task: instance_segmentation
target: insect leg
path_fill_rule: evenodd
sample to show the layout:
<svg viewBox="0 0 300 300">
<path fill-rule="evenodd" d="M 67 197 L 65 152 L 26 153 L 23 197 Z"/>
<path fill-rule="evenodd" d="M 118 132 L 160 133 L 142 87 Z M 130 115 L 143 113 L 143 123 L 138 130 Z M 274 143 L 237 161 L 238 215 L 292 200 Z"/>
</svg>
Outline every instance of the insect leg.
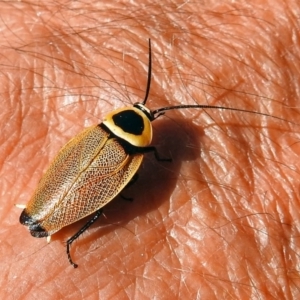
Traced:
<svg viewBox="0 0 300 300">
<path fill-rule="evenodd" d="M 125 195 L 120 194 L 120 197 L 126 201 L 128 201 L 132 202 L 133 200 L 133 198 L 124 196 Z"/>
<path fill-rule="evenodd" d="M 158 152 L 156 148 L 157 147 L 151 146 L 147 147 L 140 147 L 137 149 L 141 152 L 139 153 L 155 152 L 154 153 L 156 160 L 161 161 L 166 161 L 170 162 L 173 160 L 170 158 L 162 158 L 160 157 Z"/>
<path fill-rule="evenodd" d="M 130 187 L 132 185 L 137 181 L 139 176 L 138 176 L 137 172 L 125 187 L 126 188 Z M 120 194 L 120 197 L 127 201 L 133 201 L 133 198 L 127 197 L 123 196 L 125 195 Z"/>
<path fill-rule="evenodd" d="M 125 188 L 127 188 L 134 184 L 138 179 L 139 175 L 136 173 L 129 182 L 126 186 Z"/>
<path fill-rule="evenodd" d="M 68 259 L 71 265 L 75 268 L 79 267 L 78 266 L 78 265 L 74 263 L 71 257 L 70 252 L 70 247 L 74 240 L 75 240 L 92 225 L 101 215 L 103 211 L 102 209 L 99 209 L 96 213 L 94 217 L 87 222 L 79 231 L 70 238 L 67 241 L 67 250 L 66 248 Z"/>
</svg>

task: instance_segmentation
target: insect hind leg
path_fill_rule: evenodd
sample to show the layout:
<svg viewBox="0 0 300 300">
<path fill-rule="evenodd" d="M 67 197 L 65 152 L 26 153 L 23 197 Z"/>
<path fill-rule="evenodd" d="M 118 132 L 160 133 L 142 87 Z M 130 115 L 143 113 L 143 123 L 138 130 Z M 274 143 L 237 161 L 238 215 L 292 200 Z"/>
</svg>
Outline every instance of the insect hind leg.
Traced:
<svg viewBox="0 0 300 300">
<path fill-rule="evenodd" d="M 67 253 L 68 259 L 71 265 L 75 268 L 76 268 L 79 266 L 75 263 L 74 263 L 71 257 L 70 251 L 70 247 L 73 242 L 90 227 L 101 215 L 103 212 L 102 208 L 101 210 L 100 208 L 93 217 L 93 218 L 88 221 L 79 231 L 70 238 L 67 241 L 66 251 Z"/>
</svg>

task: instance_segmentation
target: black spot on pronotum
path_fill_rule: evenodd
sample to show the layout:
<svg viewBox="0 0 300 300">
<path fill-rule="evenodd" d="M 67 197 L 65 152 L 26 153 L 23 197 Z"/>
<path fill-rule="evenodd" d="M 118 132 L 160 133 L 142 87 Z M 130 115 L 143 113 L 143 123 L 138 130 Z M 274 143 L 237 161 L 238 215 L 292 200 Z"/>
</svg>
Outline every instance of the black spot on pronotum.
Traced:
<svg viewBox="0 0 300 300">
<path fill-rule="evenodd" d="M 144 130 L 144 122 L 142 117 L 134 111 L 132 110 L 125 110 L 115 114 L 113 117 L 114 124 L 122 129 L 124 132 L 132 134 L 137 135 L 137 136 L 142 134 Z"/>
</svg>

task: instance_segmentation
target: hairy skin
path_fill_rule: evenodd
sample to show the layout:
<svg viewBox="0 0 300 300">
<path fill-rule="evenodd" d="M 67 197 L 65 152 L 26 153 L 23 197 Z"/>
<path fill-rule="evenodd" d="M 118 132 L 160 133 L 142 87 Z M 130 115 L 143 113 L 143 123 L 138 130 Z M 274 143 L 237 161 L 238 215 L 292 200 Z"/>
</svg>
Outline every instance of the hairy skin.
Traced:
<svg viewBox="0 0 300 300">
<path fill-rule="evenodd" d="M 300 126 L 290 122 L 299 123 L 299 20 L 300 6 L 297 1 L 236 1 L 204 1 L 202 5 L 193 2 L 167 1 L 161 6 L 160 1 L 138 2 L 132 7 L 125 1 L 114 4 L 105 0 L 100 3 L 59 1 L 50 5 L 46 2 L 1 2 L 1 134 L 0 271 L 0 299 L 55 299 L 69 297 L 75 299 L 287 299 L 299 298 L 299 154 Z M 148 38 L 152 39 L 153 77 L 148 106 L 153 109 L 169 105 L 201 103 L 233 107 L 268 113 L 282 118 L 286 121 L 256 115 L 216 110 L 189 110 L 170 112 L 154 122 L 154 142 L 162 155 L 173 159 L 173 163 L 157 162 L 151 154 L 146 155 L 137 183 L 123 192 L 135 200 L 131 203 L 116 198 L 105 210 L 105 216 L 83 235 L 71 248 L 73 260 L 80 266 L 75 271 L 67 261 L 64 242 L 87 221 L 82 220 L 56 233 L 48 246 L 45 240 L 31 237 L 27 229 L 18 222 L 20 211 L 13 204 L 28 201 L 39 179 L 57 152 L 68 140 L 85 127 L 100 122 L 106 113 L 115 108 L 142 100 L 146 87 L 148 52 Z"/>
</svg>

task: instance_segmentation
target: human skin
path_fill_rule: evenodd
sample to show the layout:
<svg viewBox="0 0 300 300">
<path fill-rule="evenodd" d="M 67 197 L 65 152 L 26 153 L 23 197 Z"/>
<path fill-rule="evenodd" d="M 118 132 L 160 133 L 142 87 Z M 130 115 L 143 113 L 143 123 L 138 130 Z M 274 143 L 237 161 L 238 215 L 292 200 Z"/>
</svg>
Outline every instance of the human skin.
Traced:
<svg viewBox="0 0 300 300">
<path fill-rule="evenodd" d="M 232 3 L 232 1 L 207 1 L 201 5 L 194 2 L 164 1 L 139 2 L 135 5 L 122 2 L 102 1 L 98 3 L 58 1 L 51 5 L 47 2 L 1 3 L 1 139 L 0 271 L 0 299 L 57 299 L 62 298 L 89 299 L 296 299 L 299 295 L 299 138 L 299 35 L 297 30 L 300 7 L 297 1 L 272 0 Z M 69 264 L 65 252 L 65 243 L 88 219 L 82 220 L 54 234 L 50 245 L 43 239 L 33 238 L 19 222 L 20 211 L 14 203 L 26 204 L 43 173 L 57 152 L 67 141 L 86 127 L 101 122 L 106 113 L 116 108 L 143 100 L 146 87 L 148 60 L 148 37 L 152 40 L 153 74 L 148 106 L 153 109 L 170 105 L 187 104 L 211 104 L 263 112 L 283 119 L 219 110 L 185 110 L 167 113 L 154 122 L 154 144 L 162 156 L 172 158 L 172 163 L 156 161 L 151 153 L 146 155 L 137 183 L 124 191 L 124 196 L 133 198 L 132 203 L 118 197 L 105 208 L 105 216 L 80 237 L 71 247 L 72 258 L 80 266 L 76 270 Z"/>
</svg>

